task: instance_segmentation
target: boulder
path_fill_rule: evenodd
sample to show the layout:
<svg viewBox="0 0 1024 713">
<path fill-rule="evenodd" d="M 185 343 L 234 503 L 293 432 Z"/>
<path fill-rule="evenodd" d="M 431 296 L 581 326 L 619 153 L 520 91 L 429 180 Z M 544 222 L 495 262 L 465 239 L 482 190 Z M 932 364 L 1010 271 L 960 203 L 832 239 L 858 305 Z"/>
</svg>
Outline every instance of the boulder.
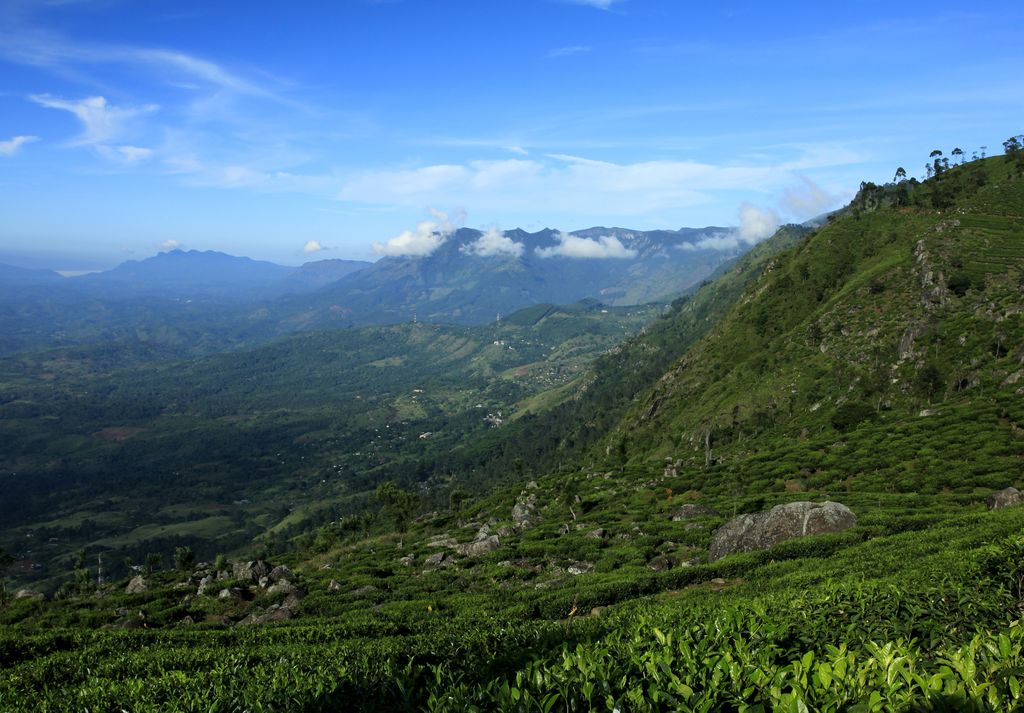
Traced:
<svg viewBox="0 0 1024 713">
<path fill-rule="evenodd" d="M 197 595 L 204 595 L 214 587 L 216 579 L 213 575 L 208 575 L 200 580 L 197 591 Z"/>
<path fill-rule="evenodd" d="M 455 547 L 455 551 L 459 554 L 464 556 L 475 557 L 485 555 L 497 549 L 500 545 L 500 541 L 498 535 L 491 535 L 481 540 L 475 540 L 469 543 L 460 544 Z"/>
<path fill-rule="evenodd" d="M 244 581 L 259 582 L 261 578 L 268 576 L 273 569 L 270 564 L 262 560 L 256 560 L 243 563 L 235 563 L 233 573 L 235 579 Z"/>
<path fill-rule="evenodd" d="M 148 585 L 144 578 L 140 575 L 137 575 L 130 580 L 125 589 L 125 592 L 131 594 L 141 593 L 147 591 Z"/>
<path fill-rule="evenodd" d="M 840 532 L 854 526 L 857 521 L 856 515 L 845 505 L 834 502 L 817 503 L 803 501 L 779 505 L 766 512 L 742 515 L 727 522 L 713 532 L 709 550 L 708 562 L 712 562 L 734 553 L 768 549 L 783 541 L 804 536 Z"/>
<path fill-rule="evenodd" d="M 990 510 L 995 510 L 1024 504 L 1024 493 L 1013 487 L 1009 487 L 992 494 L 987 498 L 986 502 Z"/>
<path fill-rule="evenodd" d="M 23 599 L 32 599 L 41 601 L 46 599 L 44 594 L 37 591 L 26 589 L 19 589 L 14 595 L 14 599 L 18 600 Z"/>
<path fill-rule="evenodd" d="M 284 621 L 292 619 L 294 615 L 291 609 L 285 606 L 272 605 L 266 609 L 263 613 L 253 613 L 237 623 L 241 626 L 259 625 L 277 621 Z"/>
<path fill-rule="evenodd" d="M 536 496 L 532 494 L 526 498 L 520 498 L 512 509 L 512 519 L 517 529 L 526 529 L 534 525 L 536 504 Z"/>
<path fill-rule="evenodd" d="M 455 564 L 454 558 L 442 551 L 429 556 L 424 561 L 424 565 L 427 570 L 442 567 L 447 567 Z"/>
<path fill-rule="evenodd" d="M 677 558 L 667 555 L 661 555 L 654 558 L 648 562 L 647 567 L 655 572 L 662 572 L 677 567 L 680 563 Z"/>
<path fill-rule="evenodd" d="M 689 503 L 683 505 L 675 511 L 671 517 L 672 521 L 683 521 L 699 517 L 718 517 L 720 513 L 709 507 L 698 504 Z"/>
<path fill-rule="evenodd" d="M 272 595 L 282 593 L 286 595 L 291 595 L 301 591 L 298 587 L 292 584 L 287 579 L 283 579 L 270 586 L 267 590 L 267 594 Z"/>
<path fill-rule="evenodd" d="M 595 569 L 592 563 L 579 561 L 581 562 L 573 562 L 566 568 L 566 572 L 571 575 L 577 576 L 591 572 Z"/>
<path fill-rule="evenodd" d="M 246 597 L 246 591 L 237 587 L 223 588 L 218 594 L 218 598 L 222 600 L 240 600 Z"/>
<path fill-rule="evenodd" d="M 295 577 L 292 572 L 287 566 L 280 565 L 273 568 L 268 575 L 269 580 L 275 583 L 284 580 L 289 580 Z"/>
<path fill-rule="evenodd" d="M 597 528 L 587 533 L 586 536 L 588 538 L 601 540 L 605 538 L 606 534 L 606 530 L 603 528 Z"/>
<path fill-rule="evenodd" d="M 415 554 L 408 554 L 398 559 L 399 563 L 405 566 L 411 566 L 415 559 Z"/>
</svg>

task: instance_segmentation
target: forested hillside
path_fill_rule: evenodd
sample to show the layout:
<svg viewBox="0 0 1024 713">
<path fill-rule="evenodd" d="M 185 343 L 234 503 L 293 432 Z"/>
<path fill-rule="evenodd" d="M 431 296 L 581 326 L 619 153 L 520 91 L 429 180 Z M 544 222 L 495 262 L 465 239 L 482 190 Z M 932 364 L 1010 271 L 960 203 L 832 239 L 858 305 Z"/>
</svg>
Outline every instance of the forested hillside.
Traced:
<svg viewBox="0 0 1024 713">
<path fill-rule="evenodd" d="M 199 563 L 183 548 L 171 567 L 148 561 L 136 579 L 95 584 L 95 570 L 84 558 L 56 602 L 26 592 L 1 612 L 0 662 L 11 673 L 0 685 L 0 700 L 20 709 L 45 710 L 73 701 L 79 709 L 174 710 L 477 710 L 1016 711 L 1024 704 L 1022 456 L 1024 451 L 1024 177 L 1011 144 L 1006 155 L 937 169 L 930 180 L 863 186 L 855 201 L 815 232 L 789 228 L 598 361 L 580 380 L 566 382 L 475 438 L 417 461 L 441 487 L 422 488 L 400 478 L 383 482 L 354 510 L 270 548 Z"/>
</svg>

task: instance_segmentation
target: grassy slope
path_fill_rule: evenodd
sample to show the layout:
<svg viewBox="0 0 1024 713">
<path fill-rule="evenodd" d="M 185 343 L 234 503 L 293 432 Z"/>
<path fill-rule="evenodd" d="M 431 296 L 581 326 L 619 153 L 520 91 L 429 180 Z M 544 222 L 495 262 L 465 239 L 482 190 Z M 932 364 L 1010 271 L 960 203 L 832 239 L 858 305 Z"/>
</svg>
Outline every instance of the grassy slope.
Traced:
<svg viewBox="0 0 1024 713">
<path fill-rule="evenodd" d="M 116 633 L 83 631 L 118 619 L 111 607 L 122 602 L 143 609 L 154 627 L 226 612 L 236 618 L 272 603 L 272 596 L 233 606 L 173 589 L 178 576 L 164 575 L 162 589 L 137 597 L 111 592 L 103 601 L 83 596 L 51 605 L 19 601 L 2 618 L 16 627 L 0 645 L 13 674 L 0 694 L 15 702 L 34 701 L 44 680 L 53 686 L 49 699 L 196 710 L 213 694 L 227 707 L 318 710 L 356 701 L 367 709 L 479 709 L 758 710 L 1007 710 L 1021 706 L 1023 647 L 1020 619 L 1024 508 L 987 513 L 982 496 L 1021 477 L 1020 323 L 1022 183 L 1008 180 L 999 158 L 950 172 L 943 183 L 926 184 L 903 206 L 845 215 L 795 249 L 775 258 L 723 319 L 641 398 L 592 456 L 606 466 L 549 472 L 524 488 L 501 489 L 457 512 L 435 512 L 399 533 L 365 535 L 343 524 L 321 530 L 307 551 L 288 556 L 308 594 L 296 623 L 263 629 L 226 628 L 212 619 L 196 628 Z M 773 549 L 655 573 L 648 565 L 657 556 L 702 557 L 713 528 L 734 512 L 764 509 L 780 502 L 828 497 L 847 503 L 860 519 L 847 533 L 787 542 Z M 537 525 L 503 538 L 496 552 L 433 570 L 424 566 L 432 537 L 444 532 L 465 543 L 485 521 L 494 529 L 510 523 L 513 502 L 532 495 L 537 500 Z M 677 505 L 696 499 L 723 514 L 690 522 L 671 521 Z M 933 194 L 953 180 L 964 181 L 942 213 L 934 212 Z M 964 294 L 942 290 L 960 270 L 968 274 Z M 712 463 L 705 465 L 704 434 L 712 426 Z M 583 561 L 594 571 L 575 577 L 568 568 Z M 32 631 L 74 623 L 75 633 Z M 412 567 L 397 561 L 412 553 Z"/>
</svg>

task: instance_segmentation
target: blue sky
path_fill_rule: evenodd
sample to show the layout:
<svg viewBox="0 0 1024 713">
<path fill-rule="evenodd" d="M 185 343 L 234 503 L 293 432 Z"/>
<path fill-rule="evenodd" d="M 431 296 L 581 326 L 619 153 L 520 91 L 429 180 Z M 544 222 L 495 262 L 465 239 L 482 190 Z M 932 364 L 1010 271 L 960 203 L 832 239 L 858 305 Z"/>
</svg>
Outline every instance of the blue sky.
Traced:
<svg viewBox="0 0 1024 713">
<path fill-rule="evenodd" d="M 739 224 L 741 212 L 779 221 L 803 220 L 844 203 L 862 180 L 889 181 L 898 164 L 919 176 L 931 148 L 999 151 L 1005 137 L 1024 131 L 1024 7 L 1018 2 L 691 3 L 678 0 L 343 0 L 287 4 L 94 0 L 0 1 L 0 261 L 65 269 L 105 267 L 171 246 L 218 250 L 286 263 L 333 257 L 372 259 L 423 220 L 479 227 L 573 230 L 602 224 L 640 229 Z"/>
</svg>

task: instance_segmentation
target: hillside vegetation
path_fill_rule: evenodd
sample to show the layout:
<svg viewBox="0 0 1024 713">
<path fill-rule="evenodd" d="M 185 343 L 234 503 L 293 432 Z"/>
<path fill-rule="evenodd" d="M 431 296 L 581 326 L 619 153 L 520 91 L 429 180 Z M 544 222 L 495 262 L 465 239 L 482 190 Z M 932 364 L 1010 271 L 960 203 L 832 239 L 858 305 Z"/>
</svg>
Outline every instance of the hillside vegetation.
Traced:
<svg viewBox="0 0 1024 713">
<path fill-rule="evenodd" d="M 435 453 L 423 463 L 447 463 L 509 482 L 474 493 L 452 484 L 429 495 L 396 481 L 378 485 L 366 507 L 291 539 L 288 552 L 260 552 L 270 563 L 180 561 L 128 587 L 125 580 L 95 588 L 88 567 L 60 601 L 20 598 L 0 612 L 1 701 L 18 710 L 242 710 L 793 711 L 1015 711 L 1024 706 L 1024 506 L 990 509 L 987 499 L 1005 486 L 1020 486 L 1024 439 L 1024 183 L 1014 155 L 948 167 L 930 181 L 864 187 L 852 204 L 811 235 L 790 232 L 750 256 L 594 365 L 574 396 L 546 413 L 514 419 L 448 455 Z M 708 548 L 732 517 L 801 501 L 839 501 L 856 515 L 851 527 L 712 558 Z"/>
</svg>

